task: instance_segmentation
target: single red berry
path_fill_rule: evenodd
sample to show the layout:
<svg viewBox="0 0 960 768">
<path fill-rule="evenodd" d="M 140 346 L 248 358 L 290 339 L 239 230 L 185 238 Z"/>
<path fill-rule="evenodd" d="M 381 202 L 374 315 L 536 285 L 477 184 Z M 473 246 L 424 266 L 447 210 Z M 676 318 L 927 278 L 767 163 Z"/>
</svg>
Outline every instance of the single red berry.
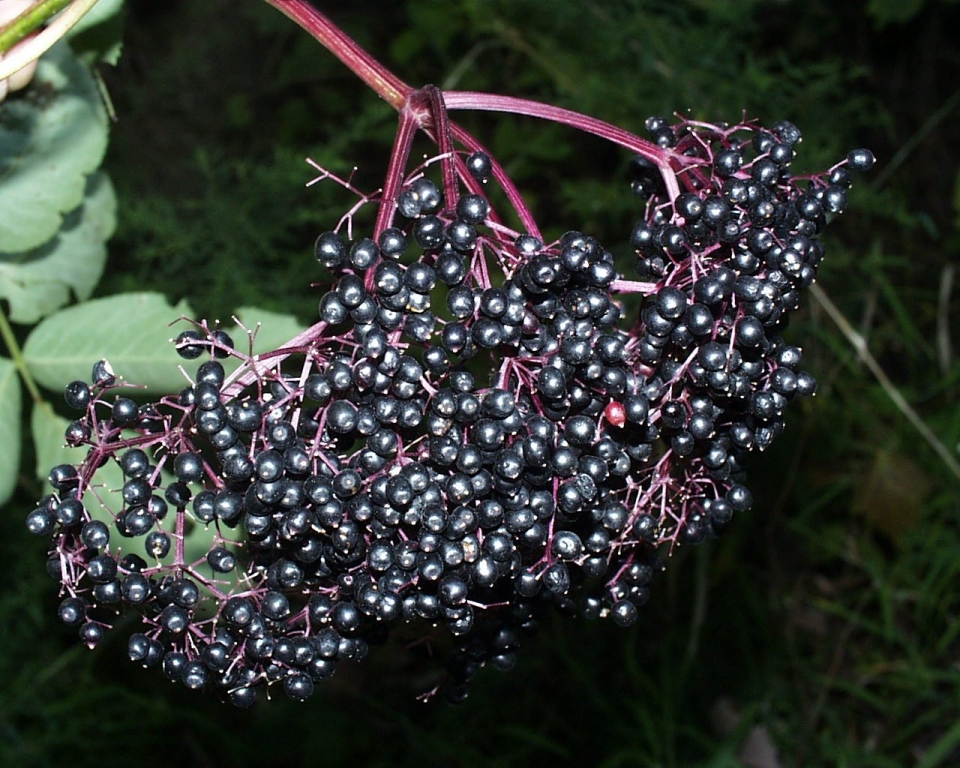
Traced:
<svg viewBox="0 0 960 768">
<path fill-rule="evenodd" d="M 605 417 L 608 422 L 617 427 L 622 427 L 626 420 L 626 412 L 622 403 L 616 401 L 612 401 L 605 407 Z"/>
</svg>

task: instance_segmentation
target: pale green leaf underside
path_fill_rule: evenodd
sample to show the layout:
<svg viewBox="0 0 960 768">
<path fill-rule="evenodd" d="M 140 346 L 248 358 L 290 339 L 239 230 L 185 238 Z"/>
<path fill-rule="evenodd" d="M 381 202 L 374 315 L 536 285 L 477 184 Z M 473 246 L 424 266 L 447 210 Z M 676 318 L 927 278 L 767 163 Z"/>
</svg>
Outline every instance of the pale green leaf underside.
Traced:
<svg viewBox="0 0 960 768">
<path fill-rule="evenodd" d="M 56 414 L 49 402 L 35 404 L 31 414 L 31 429 L 36 455 L 36 477 L 46 483 L 51 468 L 60 464 L 78 464 L 85 456 L 85 449 L 68 447 L 65 442 L 64 434 L 69 422 Z M 50 484 L 46 484 L 46 491 L 50 490 Z"/>
<path fill-rule="evenodd" d="M 124 0 L 99 0 L 80 20 L 70 31 L 68 35 L 68 39 L 86 32 L 98 25 L 107 22 L 122 11 Z"/>
<path fill-rule="evenodd" d="M 122 43 L 123 20 L 122 16 L 124 0 L 100 0 L 79 21 L 67 36 L 81 61 L 92 67 L 101 61 L 115 66 L 119 59 Z"/>
</svg>

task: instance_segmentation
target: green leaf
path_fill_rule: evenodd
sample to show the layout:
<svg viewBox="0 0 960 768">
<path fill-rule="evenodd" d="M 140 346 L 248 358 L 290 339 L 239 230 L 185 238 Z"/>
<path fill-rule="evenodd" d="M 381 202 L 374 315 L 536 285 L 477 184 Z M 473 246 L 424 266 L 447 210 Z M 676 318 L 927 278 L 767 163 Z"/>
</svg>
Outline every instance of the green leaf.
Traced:
<svg viewBox="0 0 960 768">
<path fill-rule="evenodd" d="M 96 27 L 121 15 L 125 0 L 99 0 L 78 22 L 70 31 L 67 36 L 67 40 L 72 40 L 78 36 Z"/>
<path fill-rule="evenodd" d="M 36 455 L 36 474 L 38 479 L 46 482 L 50 469 L 58 464 L 78 464 L 84 457 L 84 449 L 68 447 L 65 442 L 64 434 L 69 422 L 56 414 L 49 402 L 36 403 L 32 410 L 31 419 L 31 429 Z M 46 490 L 50 491 L 50 486 L 46 485 Z"/>
<path fill-rule="evenodd" d="M 0 358 L 0 506 L 6 503 L 11 496 L 16 484 L 20 461 L 21 433 L 21 390 L 19 378 L 15 365 L 10 359 Z"/>
<path fill-rule="evenodd" d="M 70 422 L 55 413 L 48 402 L 35 404 L 31 417 L 31 429 L 37 457 L 36 475 L 44 484 L 44 493 L 53 491 L 47 479 L 51 468 L 60 464 L 77 465 L 83 461 L 88 449 L 68 446 L 63 435 Z M 98 469 L 90 488 L 83 494 L 82 501 L 94 517 L 112 526 L 114 518 L 107 510 L 117 512 L 123 508 L 122 488 L 124 479 L 120 466 L 113 460 Z"/>
<path fill-rule="evenodd" d="M 60 228 L 63 214 L 76 208 L 83 201 L 87 175 L 100 166 L 107 145 L 108 121 L 97 87 L 89 71 L 71 52 L 64 42 L 52 48 L 39 62 L 34 82 L 22 97 L 7 99 L 0 107 L 0 209 L 0 253 L 18 253 L 36 248 L 52 238 Z"/>
<path fill-rule="evenodd" d="M 192 317 L 192 311 L 184 300 L 172 308 L 163 295 L 156 293 L 128 293 L 90 301 L 68 308 L 45 319 L 30 334 L 24 347 L 24 355 L 29 371 L 42 386 L 59 393 L 69 381 L 89 379 L 92 365 L 99 359 L 107 359 L 117 374 L 132 385 L 145 386 L 154 393 L 170 393 L 178 391 L 189 384 L 178 367 L 182 362 L 170 340 L 180 332 L 169 324 L 183 316 Z"/>
<path fill-rule="evenodd" d="M 241 307 L 234 314 L 234 319 L 240 321 L 247 330 L 255 332 L 253 354 L 260 354 L 280 348 L 288 341 L 306 329 L 293 315 L 278 313 L 253 307 Z M 225 329 L 234 341 L 236 348 L 245 353 L 249 351 L 246 330 L 235 324 Z M 241 361 L 235 357 L 221 361 L 228 375 L 240 367 Z"/>
<path fill-rule="evenodd" d="M 252 307 L 242 307 L 235 312 L 237 318 L 251 331 L 256 330 L 256 336 L 254 346 L 254 353 L 261 353 L 280 348 L 285 343 L 306 329 L 304 325 L 292 315 L 278 313 Z M 239 346 L 244 336 L 244 332 L 237 327 L 227 330 Z"/>
<path fill-rule="evenodd" d="M 82 300 L 89 297 L 100 280 L 107 258 L 106 240 L 112 235 L 116 225 L 116 198 L 108 176 L 98 173 L 88 178 L 86 198 L 83 205 L 66 216 L 61 230 L 54 238 L 33 251 L 12 255 L 0 254 L 0 295 L 10 301 L 10 316 L 14 322 L 33 324 L 71 301 L 71 292 Z"/>
<path fill-rule="evenodd" d="M 115 66 L 119 58 L 122 45 L 123 13 L 124 0 L 99 0 L 87 14 L 70 30 L 67 37 L 79 59 L 89 66 L 102 61 Z"/>
</svg>

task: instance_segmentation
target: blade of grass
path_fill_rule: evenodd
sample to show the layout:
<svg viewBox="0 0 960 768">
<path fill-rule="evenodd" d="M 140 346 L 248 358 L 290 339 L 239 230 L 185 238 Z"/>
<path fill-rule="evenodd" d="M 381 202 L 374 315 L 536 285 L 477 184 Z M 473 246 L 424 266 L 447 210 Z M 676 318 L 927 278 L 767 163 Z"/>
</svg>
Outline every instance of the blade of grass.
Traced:
<svg viewBox="0 0 960 768">
<path fill-rule="evenodd" d="M 944 761 L 951 757 L 952 753 L 960 747 L 960 721 L 957 721 L 925 754 L 917 765 L 917 768 L 935 768 L 938 766 L 947 764 Z"/>
<path fill-rule="evenodd" d="M 909 311 L 901 299 L 902 290 L 892 285 L 884 274 L 880 273 L 875 276 L 875 280 L 884 300 L 892 311 L 896 319 L 898 327 L 898 333 L 905 337 L 905 341 L 919 349 L 925 355 L 931 357 L 935 354 L 933 349 L 911 318 Z"/>
<path fill-rule="evenodd" d="M 942 375 L 946 377 L 949 371 L 952 357 L 949 327 L 949 309 L 956 269 L 953 264 L 948 264 L 942 269 L 938 295 L 937 332 L 937 337 L 936 341 L 938 360 Z"/>
<path fill-rule="evenodd" d="M 917 413 L 906 401 L 870 352 L 863 337 L 855 331 L 849 322 L 819 285 L 811 285 L 811 293 L 831 318 L 854 349 L 860 359 L 875 377 L 889 398 L 937 454 L 954 475 L 960 480 L 960 464 Z"/>
<path fill-rule="evenodd" d="M 951 95 L 938 110 L 931 114 L 918 131 L 905 142 L 887 165 L 874 181 L 873 187 L 878 190 L 888 181 L 913 152 L 952 111 L 960 105 L 960 89 Z"/>
</svg>

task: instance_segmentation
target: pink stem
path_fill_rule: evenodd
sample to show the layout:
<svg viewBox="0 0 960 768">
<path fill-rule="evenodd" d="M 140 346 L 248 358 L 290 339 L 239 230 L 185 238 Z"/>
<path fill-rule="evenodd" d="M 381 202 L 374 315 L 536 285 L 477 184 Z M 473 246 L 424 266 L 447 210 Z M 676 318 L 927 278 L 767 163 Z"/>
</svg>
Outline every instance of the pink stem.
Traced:
<svg viewBox="0 0 960 768">
<path fill-rule="evenodd" d="M 434 137 L 442 156 L 441 165 L 443 174 L 444 192 L 447 207 L 453 209 L 456 205 L 459 195 L 455 165 L 453 140 L 450 122 L 447 116 L 444 95 L 436 86 L 428 85 L 421 90 L 429 100 Z"/>
<path fill-rule="evenodd" d="M 505 112 L 532 116 L 571 126 L 600 137 L 626 148 L 649 159 L 659 167 L 671 199 L 675 199 L 680 192 L 676 174 L 670 163 L 673 154 L 619 127 L 574 111 L 520 98 L 464 91 L 452 91 L 441 94 L 446 109 L 470 109 Z M 302 27 L 360 78 L 398 112 L 407 107 L 414 89 L 402 81 L 358 45 L 329 19 L 303 0 L 265 0 Z M 532 215 L 520 195 L 499 164 L 493 163 L 494 176 L 506 193 L 528 233 L 542 239 Z M 482 151 L 482 146 L 465 130 L 450 121 L 449 126 L 453 136 L 472 151 Z M 439 144 L 440 136 L 432 136 Z"/>
<path fill-rule="evenodd" d="M 470 134 L 455 123 L 451 122 L 451 127 L 454 137 L 463 145 L 472 152 L 483 152 L 491 159 L 493 176 L 506 195 L 511 205 L 520 219 L 523 227 L 527 233 L 542 241 L 542 236 L 532 214 L 519 191 L 502 166 L 489 151 Z"/>
<path fill-rule="evenodd" d="M 388 167 L 374 231 L 374 237 L 378 238 L 382 231 L 392 225 L 396 206 L 396 200 L 399 193 L 413 140 L 415 133 L 418 128 L 418 120 L 407 108 L 400 110 L 398 127 Z"/>
<path fill-rule="evenodd" d="M 637 293 L 645 296 L 655 293 L 660 288 L 660 283 L 644 282 L 618 279 L 613 281 L 610 285 L 611 291 L 617 293 Z"/>
<path fill-rule="evenodd" d="M 637 136 L 610 123 L 571 110 L 521 98 L 476 92 L 450 91 L 443 95 L 448 110 L 463 109 L 502 112 L 531 116 L 574 127 L 624 147 L 654 162 L 660 169 L 672 200 L 679 194 L 679 186 L 669 161 L 672 154 Z"/>
</svg>

